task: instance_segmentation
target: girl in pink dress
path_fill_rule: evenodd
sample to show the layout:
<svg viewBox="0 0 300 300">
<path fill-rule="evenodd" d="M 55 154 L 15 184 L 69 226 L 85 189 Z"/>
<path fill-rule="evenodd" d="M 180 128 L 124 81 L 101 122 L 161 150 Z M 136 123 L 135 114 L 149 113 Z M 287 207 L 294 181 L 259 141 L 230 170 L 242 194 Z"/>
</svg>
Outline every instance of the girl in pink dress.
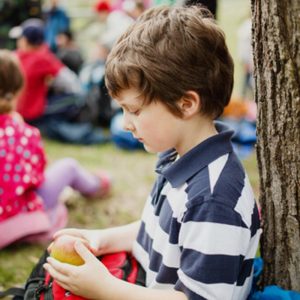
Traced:
<svg viewBox="0 0 300 300">
<path fill-rule="evenodd" d="M 36 241 L 49 241 L 52 237 L 52 233 L 66 225 L 67 221 L 67 211 L 64 205 L 58 201 L 60 194 L 67 185 L 88 197 L 103 197 L 109 193 L 111 185 L 110 179 L 104 172 L 93 174 L 83 169 L 77 161 L 71 158 L 65 158 L 58 161 L 45 170 L 46 162 L 46 157 L 39 130 L 27 124 L 23 120 L 14 110 L 18 95 L 23 87 L 24 81 L 17 59 L 12 53 L 6 50 L 0 50 L 0 249 L 19 240 Z"/>
</svg>

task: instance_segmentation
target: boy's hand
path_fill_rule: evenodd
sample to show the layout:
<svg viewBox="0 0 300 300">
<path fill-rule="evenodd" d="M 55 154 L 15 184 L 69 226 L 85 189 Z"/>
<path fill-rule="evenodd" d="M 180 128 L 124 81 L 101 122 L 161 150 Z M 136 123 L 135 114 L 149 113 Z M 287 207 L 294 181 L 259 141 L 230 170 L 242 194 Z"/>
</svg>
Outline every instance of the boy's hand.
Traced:
<svg viewBox="0 0 300 300">
<path fill-rule="evenodd" d="M 103 254 L 104 254 L 103 248 L 103 244 L 105 243 L 100 230 L 89 230 L 70 228 L 66 228 L 68 229 L 63 229 L 57 232 L 53 235 L 54 240 L 63 235 L 68 235 L 80 238 L 87 241 L 89 243 L 90 249 L 95 256 L 99 256 Z M 50 253 L 51 252 L 52 244 L 52 242 L 47 249 Z"/>
<path fill-rule="evenodd" d="M 113 277 L 99 260 L 86 248 L 82 242 L 78 241 L 74 246 L 76 251 L 84 261 L 84 264 L 80 266 L 75 266 L 60 262 L 50 257 L 47 258 L 47 262 L 44 267 L 60 286 L 73 293 L 90 299 L 100 298 L 103 294 L 103 288 L 107 289 L 113 282 Z"/>
</svg>

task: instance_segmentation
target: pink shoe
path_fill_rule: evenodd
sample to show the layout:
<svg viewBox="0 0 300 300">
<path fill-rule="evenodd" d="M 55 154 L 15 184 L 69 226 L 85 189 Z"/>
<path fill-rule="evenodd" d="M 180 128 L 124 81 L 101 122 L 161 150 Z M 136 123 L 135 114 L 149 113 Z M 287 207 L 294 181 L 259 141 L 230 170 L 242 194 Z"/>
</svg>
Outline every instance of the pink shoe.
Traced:
<svg viewBox="0 0 300 300">
<path fill-rule="evenodd" d="M 111 178 L 107 173 L 100 171 L 99 171 L 94 174 L 99 178 L 100 184 L 100 185 L 99 189 L 95 192 L 91 194 L 85 194 L 86 197 L 91 198 L 102 198 L 106 197 L 110 195 L 112 186 L 112 182 Z"/>
</svg>

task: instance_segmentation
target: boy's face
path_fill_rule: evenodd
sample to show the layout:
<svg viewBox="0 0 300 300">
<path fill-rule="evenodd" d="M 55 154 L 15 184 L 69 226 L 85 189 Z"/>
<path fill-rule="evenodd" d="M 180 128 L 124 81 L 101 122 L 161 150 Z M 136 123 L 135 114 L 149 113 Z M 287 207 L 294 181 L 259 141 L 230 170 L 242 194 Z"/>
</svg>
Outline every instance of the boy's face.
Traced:
<svg viewBox="0 0 300 300">
<path fill-rule="evenodd" d="M 116 99 L 122 108 L 124 113 L 124 129 L 132 132 L 133 136 L 143 143 L 146 150 L 153 153 L 165 151 L 171 148 L 179 149 L 180 147 L 181 139 L 183 131 L 182 127 L 182 119 L 179 118 L 171 113 L 160 101 L 152 102 L 149 104 L 143 104 L 143 97 L 134 89 L 123 90 L 118 99 Z"/>
</svg>

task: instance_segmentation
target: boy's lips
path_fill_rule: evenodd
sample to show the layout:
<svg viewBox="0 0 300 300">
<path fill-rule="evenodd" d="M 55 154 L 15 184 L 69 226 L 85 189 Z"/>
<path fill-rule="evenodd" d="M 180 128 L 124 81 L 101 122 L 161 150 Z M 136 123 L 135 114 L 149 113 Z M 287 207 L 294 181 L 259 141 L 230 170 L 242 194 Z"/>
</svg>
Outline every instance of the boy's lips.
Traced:
<svg viewBox="0 0 300 300">
<path fill-rule="evenodd" d="M 143 139 L 136 136 L 134 136 L 134 138 L 141 142 L 143 141 Z"/>
</svg>

